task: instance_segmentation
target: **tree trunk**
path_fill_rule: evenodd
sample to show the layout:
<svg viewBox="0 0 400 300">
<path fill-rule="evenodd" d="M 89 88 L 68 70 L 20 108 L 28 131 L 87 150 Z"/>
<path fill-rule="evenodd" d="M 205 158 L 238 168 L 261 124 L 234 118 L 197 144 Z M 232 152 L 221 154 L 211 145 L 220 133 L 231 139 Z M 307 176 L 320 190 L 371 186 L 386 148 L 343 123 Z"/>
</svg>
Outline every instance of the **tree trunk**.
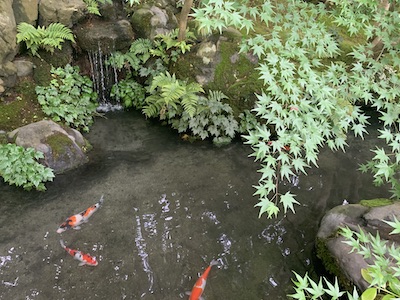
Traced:
<svg viewBox="0 0 400 300">
<path fill-rule="evenodd" d="M 191 8 L 193 4 L 193 0 L 185 0 L 184 4 L 182 8 L 179 20 L 179 26 L 178 41 L 182 41 L 185 40 L 186 35 L 187 23 L 188 18 Z"/>
</svg>

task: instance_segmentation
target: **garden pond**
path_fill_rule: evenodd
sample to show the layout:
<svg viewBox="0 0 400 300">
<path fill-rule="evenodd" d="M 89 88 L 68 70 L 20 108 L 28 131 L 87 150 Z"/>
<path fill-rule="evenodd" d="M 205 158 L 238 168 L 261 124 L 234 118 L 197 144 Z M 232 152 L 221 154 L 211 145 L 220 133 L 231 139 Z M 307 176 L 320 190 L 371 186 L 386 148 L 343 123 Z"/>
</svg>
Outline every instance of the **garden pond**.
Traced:
<svg viewBox="0 0 400 300">
<path fill-rule="evenodd" d="M 27 192 L 0 182 L 0 299 L 187 299 L 186 291 L 190 291 L 198 277 L 214 258 L 219 262 L 211 270 L 203 297 L 207 299 L 286 299 L 286 295 L 292 292 L 293 270 L 299 273 L 313 272 L 314 263 L 313 244 L 319 223 L 325 211 L 346 201 L 354 203 L 362 199 L 386 196 L 382 190 L 373 186 L 371 176 L 357 172 L 358 164 L 372 156 L 368 147 L 374 147 L 376 139 L 369 136 L 367 141 L 350 138 L 347 153 L 332 153 L 326 149 L 321 152 L 320 167 L 309 169 L 309 176 L 292 177 L 291 182 L 282 183 L 295 194 L 301 205 L 296 207 L 296 214 L 279 215 L 277 219 L 258 218 L 257 197 L 253 196 L 259 176 L 257 163 L 249 156 L 251 149 L 238 140 L 220 149 L 208 142 L 186 143 L 175 131 L 145 119 L 138 112 L 112 112 L 106 114 L 106 118 L 97 118 L 94 125 L 86 136 L 94 148 L 89 154 L 90 163 L 56 177 L 53 183 L 47 183 L 47 192 Z M 70 230 L 58 235 L 56 228 L 69 216 L 79 212 L 96 203 L 104 194 L 104 204 L 80 230 Z M 81 266 L 60 247 L 60 238 L 70 247 L 97 256 L 98 266 Z"/>
</svg>

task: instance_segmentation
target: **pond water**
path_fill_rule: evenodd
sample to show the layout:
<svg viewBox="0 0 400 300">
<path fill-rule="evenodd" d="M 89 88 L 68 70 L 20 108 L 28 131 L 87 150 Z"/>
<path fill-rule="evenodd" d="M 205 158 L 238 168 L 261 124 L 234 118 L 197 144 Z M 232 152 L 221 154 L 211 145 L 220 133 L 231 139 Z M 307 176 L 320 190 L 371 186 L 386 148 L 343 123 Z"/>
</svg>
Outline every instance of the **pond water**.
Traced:
<svg viewBox="0 0 400 300">
<path fill-rule="evenodd" d="M 365 198 L 386 196 L 382 190 L 372 187 L 370 176 L 356 172 L 358 164 L 371 155 L 365 143 L 351 138 L 351 146 L 345 154 L 322 151 L 319 168 L 311 169 L 308 177 L 300 176 L 285 184 L 303 205 L 296 207 L 297 213 L 270 220 L 258 218 L 257 199 L 253 194 L 259 177 L 258 166 L 248 155 L 252 151 L 238 141 L 220 149 L 207 142 L 189 143 L 181 140 L 176 132 L 146 120 L 137 112 L 115 112 L 97 119 L 87 137 L 95 148 L 89 153 L 90 162 L 85 166 L 58 176 L 53 183 L 47 183 L 47 192 L 26 192 L 0 182 L 0 299 L 187 299 L 186 291 L 190 291 L 196 280 L 212 259 L 218 259 L 219 264 L 211 269 L 204 295 L 205 299 L 286 299 L 286 295 L 291 292 L 292 269 L 301 274 L 313 269 L 313 243 L 320 219 L 326 210 L 347 200 L 350 204 Z M 104 204 L 80 230 L 71 230 L 58 235 L 55 230 L 65 218 L 81 211 L 97 202 L 104 194 Z M 60 237 L 71 248 L 78 249 L 96 256 L 99 263 L 97 267 L 81 266 L 60 247 Z M 376 139 L 369 139 L 367 143 L 374 145 Z"/>
</svg>

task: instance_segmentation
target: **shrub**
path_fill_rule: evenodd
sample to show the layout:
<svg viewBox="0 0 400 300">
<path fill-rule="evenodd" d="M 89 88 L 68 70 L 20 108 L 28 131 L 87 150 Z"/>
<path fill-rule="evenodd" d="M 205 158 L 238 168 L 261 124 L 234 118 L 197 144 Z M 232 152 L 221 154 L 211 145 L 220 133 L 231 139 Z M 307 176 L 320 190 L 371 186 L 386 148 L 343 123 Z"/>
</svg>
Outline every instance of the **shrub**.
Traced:
<svg viewBox="0 0 400 300">
<path fill-rule="evenodd" d="M 34 188 L 39 191 L 47 190 L 43 182 L 50 181 L 55 177 L 52 169 L 44 166 L 36 161 L 44 157 L 43 153 L 31 148 L 26 149 L 20 146 L 13 144 L 7 144 L 5 145 L 0 145 L 0 174 L 6 182 L 7 182 L 11 185 L 21 186 L 26 190 L 30 190 Z"/>
<path fill-rule="evenodd" d="M 232 108 L 227 104 L 220 101 L 227 98 L 221 91 L 210 91 L 210 94 L 208 98 L 204 97 L 199 97 L 196 109 L 196 113 L 191 117 L 187 112 L 183 112 L 181 118 L 171 121 L 172 127 L 176 129 L 180 132 L 184 132 L 190 130 L 195 136 L 199 137 L 203 140 L 209 137 L 212 137 L 213 143 L 217 145 L 229 144 L 235 136 L 238 130 L 238 122 L 234 119 Z"/>
<path fill-rule="evenodd" d="M 42 107 L 43 112 L 57 122 L 63 122 L 67 125 L 89 132 L 89 127 L 93 122 L 93 116 L 97 107 L 97 93 L 93 91 L 92 82 L 89 77 L 80 75 L 78 67 L 73 67 L 70 65 L 66 65 L 65 68 L 52 68 L 51 72 L 54 78 L 51 81 L 49 86 L 36 86 L 36 92 L 38 96 L 38 100 Z"/>
</svg>

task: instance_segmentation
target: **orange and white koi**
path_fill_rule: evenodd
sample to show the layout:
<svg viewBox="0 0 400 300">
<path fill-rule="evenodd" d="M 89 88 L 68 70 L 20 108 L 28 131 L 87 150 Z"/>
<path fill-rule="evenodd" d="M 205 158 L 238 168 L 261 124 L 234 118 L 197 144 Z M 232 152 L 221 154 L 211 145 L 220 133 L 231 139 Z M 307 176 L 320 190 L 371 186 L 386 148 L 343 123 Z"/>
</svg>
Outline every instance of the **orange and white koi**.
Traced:
<svg viewBox="0 0 400 300">
<path fill-rule="evenodd" d="M 95 212 L 100 208 L 103 203 L 103 195 L 102 195 L 99 201 L 85 210 L 66 219 L 59 227 L 56 232 L 61 233 L 67 230 L 72 228 L 78 230 L 82 227 L 79 226 L 84 223 L 88 222 L 88 220 L 93 214 Z"/>
<path fill-rule="evenodd" d="M 203 299 L 202 296 L 203 293 L 206 285 L 206 281 L 209 274 L 213 265 L 217 265 L 219 261 L 215 260 L 212 260 L 209 265 L 203 273 L 197 280 L 190 293 L 188 293 L 190 297 L 189 296 L 189 300 L 194 300 Z"/>
<path fill-rule="evenodd" d="M 63 249 L 65 250 L 72 256 L 77 260 L 80 261 L 79 266 L 87 265 L 92 266 L 97 266 L 98 264 L 98 260 L 97 262 L 96 257 L 92 257 L 92 256 L 81 251 L 72 249 L 66 246 L 62 239 L 61 241 L 60 239 L 60 243 Z"/>
</svg>

